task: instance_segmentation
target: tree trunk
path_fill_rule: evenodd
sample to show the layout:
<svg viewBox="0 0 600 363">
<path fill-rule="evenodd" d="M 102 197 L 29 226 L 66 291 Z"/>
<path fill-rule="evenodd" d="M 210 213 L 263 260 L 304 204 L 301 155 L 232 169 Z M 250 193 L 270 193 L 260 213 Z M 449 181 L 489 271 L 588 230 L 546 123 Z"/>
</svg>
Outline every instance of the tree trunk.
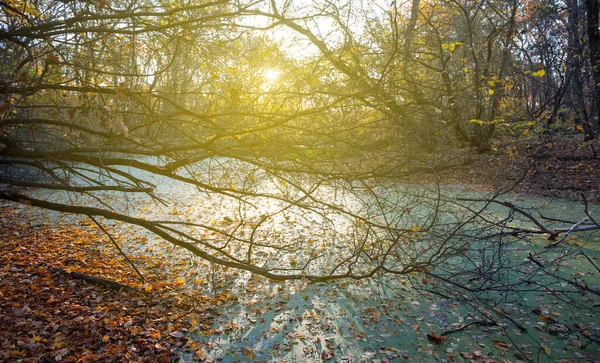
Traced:
<svg viewBox="0 0 600 363">
<path fill-rule="evenodd" d="M 589 117 L 586 110 L 583 89 L 583 85 L 581 77 L 581 71 L 583 64 L 582 60 L 584 53 L 579 35 L 579 7 L 578 0 L 568 0 L 568 56 L 567 63 L 568 61 L 566 76 L 565 85 L 569 92 L 569 100 L 575 116 L 575 121 L 576 125 L 581 125 L 585 128 L 589 123 Z"/>
<path fill-rule="evenodd" d="M 517 1 L 513 0 L 511 3 L 511 13 L 510 18 L 505 26 L 506 32 L 505 42 L 497 79 L 503 79 L 507 72 L 511 56 L 511 50 L 512 40 L 515 30 L 515 20 L 517 8 Z M 481 135 L 484 141 L 477 146 L 482 152 L 490 150 L 491 146 L 490 142 L 493 137 L 495 129 L 495 125 L 494 123 L 499 105 L 500 99 L 503 93 L 503 89 L 495 86 L 493 95 L 491 95 L 488 116 L 488 126 L 483 135 Z"/>
<path fill-rule="evenodd" d="M 599 0 L 586 0 L 587 16 L 587 29 L 590 52 L 590 59 L 594 82 L 594 105 L 592 115 L 589 119 L 589 121 L 583 124 L 586 141 L 593 139 L 597 136 L 598 130 L 598 117 L 600 110 L 600 40 L 599 17 Z"/>
<path fill-rule="evenodd" d="M 420 0 L 413 0 L 412 2 L 411 13 L 409 21 L 405 35 L 404 46 L 404 58 L 409 59 L 411 55 L 411 50 L 412 40 L 414 35 L 414 31 L 416 26 L 418 14 L 419 4 L 420 6 Z"/>
</svg>

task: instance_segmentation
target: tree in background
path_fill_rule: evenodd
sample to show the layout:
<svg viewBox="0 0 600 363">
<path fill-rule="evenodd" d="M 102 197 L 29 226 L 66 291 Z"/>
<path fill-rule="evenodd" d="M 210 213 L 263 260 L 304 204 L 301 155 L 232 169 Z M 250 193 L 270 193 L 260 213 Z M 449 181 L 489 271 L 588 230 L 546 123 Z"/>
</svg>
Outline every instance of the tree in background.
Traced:
<svg viewBox="0 0 600 363">
<path fill-rule="evenodd" d="M 594 101 L 592 107 L 594 111 L 593 115 L 587 120 L 583 124 L 586 140 L 590 140 L 595 138 L 598 136 L 599 128 L 600 108 L 600 34 L 599 13 L 600 9 L 598 1 L 586 1 L 587 19 L 587 33 L 589 45 L 589 57 L 591 65 L 594 95 Z"/>
</svg>

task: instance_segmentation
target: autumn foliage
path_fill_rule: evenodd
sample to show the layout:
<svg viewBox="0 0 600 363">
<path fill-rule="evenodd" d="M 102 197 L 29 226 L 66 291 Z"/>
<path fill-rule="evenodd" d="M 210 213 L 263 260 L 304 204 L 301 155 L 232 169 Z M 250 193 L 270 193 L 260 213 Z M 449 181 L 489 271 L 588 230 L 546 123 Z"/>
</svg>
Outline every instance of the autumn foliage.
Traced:
<svg viewBox="0 0 600 363">
<path fill-rule="evenodd" d="M 0 361 L 44 362 L 48 361 L 75 362 L 112 362 L 121 360 L 145 362 L 169 362 L 175 359 L 175 352 L 184 349 L 193 350 L 196 356 L 202 356 L 204 351 L 196 349 L 194 341 L 185 338 L 183 332 L 207 330 L 210 326 L 213 308 L 219 300 L 187 293 L 183 285 L 171 274 L 173 270 L 141 255 L 131 257 L 146 279 L 144 285 L 128 264 L 111 246 L 103 235 L 87 227 L 32 225 L 24 221 L 22 213 L 11 207 L 2 207 L 0 219 L 0 280 L 0 327 Z M 93 284 L 52 271 L 58 268 L 106 278 L 137 288 L 140 292 L 115 291 L 107 287 Z"/>
</svg>

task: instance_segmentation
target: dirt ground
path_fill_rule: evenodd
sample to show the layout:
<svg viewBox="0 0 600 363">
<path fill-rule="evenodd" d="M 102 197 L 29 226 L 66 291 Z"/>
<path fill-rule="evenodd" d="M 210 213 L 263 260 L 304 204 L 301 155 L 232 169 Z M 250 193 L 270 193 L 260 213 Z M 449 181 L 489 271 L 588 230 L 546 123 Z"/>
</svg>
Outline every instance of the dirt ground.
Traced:
<svg viewBox="0 0 600 363">
<path fill-rule="evenodd" d="M 449 169 L 444 176 L 447 183 L 458 184 L 469 184 L 492 190 L 513 191 L 520 194 L 536 195 L 574 200 L 581 200 L 585 197 L 586 201 L 600 203 L 600 139 L 590 143 L 584 143 L 582 137 L 578 135 L 562 135 L 564 136 L 543 139 L 537 138 L 522 139 L 505 145 L 500 144 L 495 146 L 492 152 L 485 154 L 470 153 L 467 157 L 462 157 L 462 163 L 456 168 Z"/>
</svg>

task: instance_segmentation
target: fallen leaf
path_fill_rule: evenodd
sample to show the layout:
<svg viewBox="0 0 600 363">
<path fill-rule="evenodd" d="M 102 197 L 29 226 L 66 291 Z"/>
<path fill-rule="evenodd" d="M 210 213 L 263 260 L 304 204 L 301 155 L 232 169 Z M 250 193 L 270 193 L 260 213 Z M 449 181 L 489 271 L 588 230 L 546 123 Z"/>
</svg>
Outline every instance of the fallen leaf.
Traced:
<svg viewBox="0 0 600 363">
<path fill-rule="evenodd" d="M 546 355 L 550 355 L 551 353 L 551 349 L 545 345 L 543 344 L 541 344 L 541 346 L 544 350 L 546 354 Z"/>
<path fill-rule="evenodd" d="M 322 360 L 327 361 L 333 359 L 334 355 L 334 353 L 329 351 L 323 350 L 321 354 L 321 358 Z"/>
<path fill-rule="evenodd" d="M 255 355 L 255 354 L 251 348 L 247 347 L 244 350 L 244 354 L 247 358 L 254 359 Z"/>
<path fill-rule="evenodd" d="M 168 334 L 171 336 L 177 338 L 182 338 L 184 336 L 182 332 L 178 331 L 174 331 Z"/>
<path fill-rule="evenodd" d="M 550 316 L 545 314 L 539 314 L 539 318 L 541 321 L 548 322 L 556 322 L 556 320 Z"/>
<path fill-rule="evenodd" d="M 436 335 L 435 333 L 431 332 L 427 334 L 427 335 L 428 340 L 432 341 L 435 344 L 441 345 L 441 344 L 445 343 L 446 339 L 446 337 L 442 335 Z"/>
<path fill-rule="evenodd" d="M 506 351 L 510 349 L 511 345 L 508 344 L 500 340 L 494 340 L 494 345 L 497 349 L 504 350 Z"/>
</svg>

